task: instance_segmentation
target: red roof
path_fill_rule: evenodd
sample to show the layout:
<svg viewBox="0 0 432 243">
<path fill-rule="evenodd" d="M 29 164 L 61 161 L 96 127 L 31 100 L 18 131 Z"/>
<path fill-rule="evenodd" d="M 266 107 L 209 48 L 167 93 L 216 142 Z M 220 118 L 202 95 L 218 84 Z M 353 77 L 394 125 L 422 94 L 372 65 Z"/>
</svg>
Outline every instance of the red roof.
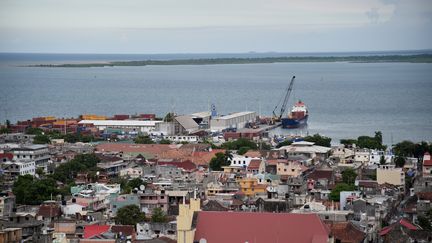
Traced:
<svg viewBox="0 0 432 243">
<path fill-rule="evenodd" d="M 0 153 L 0 159 L 3 160 L 5 158 L 9 160 L 12 160 L 13 158 L 13 154 L 11 153 Z"/>
<path fill-rule="evenodd" d="M 103 233 L 108 232 L 111 226 L 109 225 L 86 225 L 84 229 L 84 238 L 87 239 L 91 238 L 95 236 L 103 234 Z"/>
<path fill-rule="evenodd" d="M 238 243 L 239 242 L 279 242 L 308 243 L 312 242 L 317 243 L 326 243 L 328 240 L 329 230 L 316 214 L 261 213 L 253 212 L 206 212 L 202 211 L 198 213 L 194 242 L 203 238 L 210 242 Z"/>
<path fill-rule="evenodd" d="M 398 224 L 405 227 L 406 228 L 410 230 L 417 230 L 418 228 L 409 221 L 407 219 L 403 218 L 397 222 L 393 224 L 382 229 L 379 234 L 382 236 L 387 234 L 392 231 L 394 227 Z"/>
<path fill-rule="evenodd" d="M 249 164 L 248 169 L 259 169 L 260 165 L 262 161 L 261 160 L 253 159 L 255 160 L 251 160 Z"/>
<path fill-rule="evenodd" d="M 308 175 L 308 179 L 318 180 L 321 179 L 328 179 L 326 180 L 331 181 L 333 174 L 333 170 L 314 170 L 313 172 Z"/>
</svg>

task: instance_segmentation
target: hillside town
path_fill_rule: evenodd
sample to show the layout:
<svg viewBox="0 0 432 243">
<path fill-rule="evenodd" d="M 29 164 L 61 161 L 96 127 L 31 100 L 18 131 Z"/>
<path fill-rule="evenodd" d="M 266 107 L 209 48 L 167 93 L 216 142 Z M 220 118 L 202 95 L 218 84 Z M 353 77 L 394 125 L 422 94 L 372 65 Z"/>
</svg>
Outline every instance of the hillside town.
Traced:
<svg viewBox="0 0 432 243">
<path fill-rule="evenodd" d="M 271 133 L 279 124 L 250 110 L 220 116 L 213 110 L 183 115 L 170 113 L 159 119 L 155 114 L 115 115 L 111 117 L 88 114 L 73 118 L 39 117 L 14 123 L 8 122 L 0 127 L 0 178 L 1 182 L 0 205 L 0 242 L 81 243 L 107 243 L 146 242 L 150 243 L 279 242 L 317 243 L 432 242 L 432 143 L 419 141 L 403 141 L 390 145 L 383 144 L 382 132 L 336 141 L 319 134 L 285 135 Z"/>
</svg>

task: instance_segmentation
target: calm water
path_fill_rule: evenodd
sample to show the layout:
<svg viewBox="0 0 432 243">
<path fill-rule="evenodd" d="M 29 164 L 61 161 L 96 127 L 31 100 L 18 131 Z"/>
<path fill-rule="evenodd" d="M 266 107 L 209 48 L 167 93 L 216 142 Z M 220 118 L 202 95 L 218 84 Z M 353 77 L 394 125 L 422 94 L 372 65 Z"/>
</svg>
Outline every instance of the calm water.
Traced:
<svg viewBox="0 0 432 243">
<path fill-rule="evenodd" d="M 295 99 L 301 99 L 308 105 L 310 112 L 308 129 L 292 131 L 287 133 L 319 133 L 332 137 L 336 143 L 340 138 L 355 137 L 362 135 L 372 135 L 375 130 L 382 130 L 386 144 L 406 139 L 415 141 L 426 140 L 432 141 L 432 64 L 386 63 L 300 63 L 181 66 L 111 67 L 103 68 L 48 68 L 22 67 L 18 65 L 41 63 L 62 63 L 113 60 L 133 60 L 182 58 L 198 56 L 178 55 L 174 56 L 164 55 L 120 55 L 50 55 L 0 54 L 0 120 L 22 120 L 37 116 L 75 116 L 85 113 L 93 113 L 106 115 L 144 113 L 155 113 L 161 116 L 172 110 L 180 114 L 208 110 L 209 104 L 214 102 L 219 113 L 225 114 L 236 111 L 253 110 L 265 115 L 270 115 L 293 75 L 297 76 L 294 93 L 290 101 L 290 107 Z"/>
</svg>

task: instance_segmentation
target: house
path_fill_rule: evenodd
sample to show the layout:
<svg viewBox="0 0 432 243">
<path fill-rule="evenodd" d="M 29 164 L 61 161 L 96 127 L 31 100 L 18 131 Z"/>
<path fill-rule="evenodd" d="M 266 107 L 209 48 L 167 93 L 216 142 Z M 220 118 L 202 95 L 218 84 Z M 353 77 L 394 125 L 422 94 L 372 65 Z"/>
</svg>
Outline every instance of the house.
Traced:
<svg viewBox="0 0 432 243">
<path fill-rule="evenodd" d="M 27 175 L 35 175 L 36 173 L 36 166 L 34 161 L 18 162 L 15 161 L 11 162 L 7 162 L 3 163 L 3 167 L 4 173 L 12 178 L 17 178 L 18 176 Z"/>
<path fill-rule="evenodd" d="M 281 161 L 278 161 L 276 166 L 277 170 L 277 174 L 282 176 L 297 177 L 299 176 L 308 169 L 308 168 L 297 161 L 279 160 Z"/>
<path fill-rule="evenodd" d="M 135 167 L 131 167 L 120 170 L 120 176 L 122 177 L 139 178 L 143 176 L 143 171 L 142 167 L 137 166 Z"/>
<path fill-rule="evenodd" d="M 331 155 L 330 158 L 333 162 L 338 163 L 345 164 L 352 163 L 353 161 L 354 155 L 354 151 L 348 148 L 347 148 L 343 145 L 338 145 L 340 146 L 336 146 L 332 147 L 331 151 Z"/>
<path fill-rule="evenodd" d="M 432 237 L 432 232 L 426 230 L 422 230 L 418 227 L 410 222 L 409 220 L 403 218 L 389 226 L 384 227 L 379 233 L 380 238 L 382 242 L 386 243 L 403 242 L 429 242 Z"/>
<path fill-rule="evenodd" d="M 326 224 L 330 229 L 332 235 L 333 235 L 335 242 L 346 243 L 363 243 L 366 237 L 366 234 L 360 229 L 352 223 L 350 222 L 337 222 L 327 221 Z"/>
<path fill-rule="evenodd" d="M 404 189 L 405 183 L 405 174 L 402 169 L 403 168 L 396 168 L 395 165 L 380 165 L 377 169 L 377 183 L 381 185 L 386 183 L 397 186 L 402 186 Z"/>
<path fill-rule="evenodd" d="M 423 177 L 432 177 L 432 162 L 431 155 L 427 152 L 426 152 L 423 157 L 423 162 L 422 173 Z"/>
<path fill-rule="evenodd" d="M 266 196 L 267 192 L 266 191 L 267 185 L 259 184 L 257 179 L 255 178 L 241 178 L 243 179 L 239 179 L 238 182 L 240 189 L 246 196 L 252 197 L 256 195 L 257 194 L 265 194 Z"/>
<path fill-rule="evenodd" d="M 139 199 L 139 203 L 140 205 L 141 211 L 146 213 L 146 215 L 151 215 L 154 209 L 157 208 L 161 208 L 164 212 L 168 212 L 168 196 L 165 192 L 164 190 L 160 191 L 158 191 L 146 190 L 146 191 L 138 193 L 137 195 Z"/>
<path fill-rule="evenodd" d="M 15 161 L 24 162 L 30 162 L 30 161 L 34 162 L 36 167 L 41 167 L 45 168 L 47 165 L 50 158 L 48 147 L 47 145 L 38 145 L 34 144 L 36 145 L 25 145 L 21 146 L 18 148 L 14 148 L 11 150 L 14 155 L 14 159 Z"/>
<path fill-rule="evenodd" d="M 263 160 L 259 159 L 253 159 L 255 160 L 251 160 L 251 161 L 247 167 L 247 172 L 256 175 L 254 174 L 263 173 L 265 172 L 265 164 Z"/>
<path fill-rule="evenodd" d="M 308 189 L 310 190 L 315 188 L 322 189 L 328 189 L 330 185 L 334 185 L 335 179 L 334 171 L 330 169 L 317 169 L 313 171 L 308 175 L 307 174 L 308 184 Z"/>
<path fill-rule="evenodd" d="M 22 229 L 20 228 L 6 228 L 0 230 L 0 242 L 9 243 L 18 243 L 22 242 Z"/>
<path fill-rule="evenodd" d="M 13 209 L 15 206 L 15 197 L 11 192 L 9 193 L 2 193 L 4 192 L 0 193 L 0 218 L 5 217 L 7 217 L 12 214 L 13 210 Z"/>
</svg>

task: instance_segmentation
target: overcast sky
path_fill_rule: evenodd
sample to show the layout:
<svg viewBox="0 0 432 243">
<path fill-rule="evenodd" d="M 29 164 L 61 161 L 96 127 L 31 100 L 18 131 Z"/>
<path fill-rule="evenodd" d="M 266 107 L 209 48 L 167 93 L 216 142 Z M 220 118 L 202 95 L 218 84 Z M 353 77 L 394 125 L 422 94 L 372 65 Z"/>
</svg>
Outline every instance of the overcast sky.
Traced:
<svg viewBox="0 0 432 243">
<path fill-rule="evenodd" d="M 259 52 L 324 52 L 432 49 L 432 0 L 244 0 L 0 0 L 0 52 L 96 53 L 180 53 Z"/>
</svg>

